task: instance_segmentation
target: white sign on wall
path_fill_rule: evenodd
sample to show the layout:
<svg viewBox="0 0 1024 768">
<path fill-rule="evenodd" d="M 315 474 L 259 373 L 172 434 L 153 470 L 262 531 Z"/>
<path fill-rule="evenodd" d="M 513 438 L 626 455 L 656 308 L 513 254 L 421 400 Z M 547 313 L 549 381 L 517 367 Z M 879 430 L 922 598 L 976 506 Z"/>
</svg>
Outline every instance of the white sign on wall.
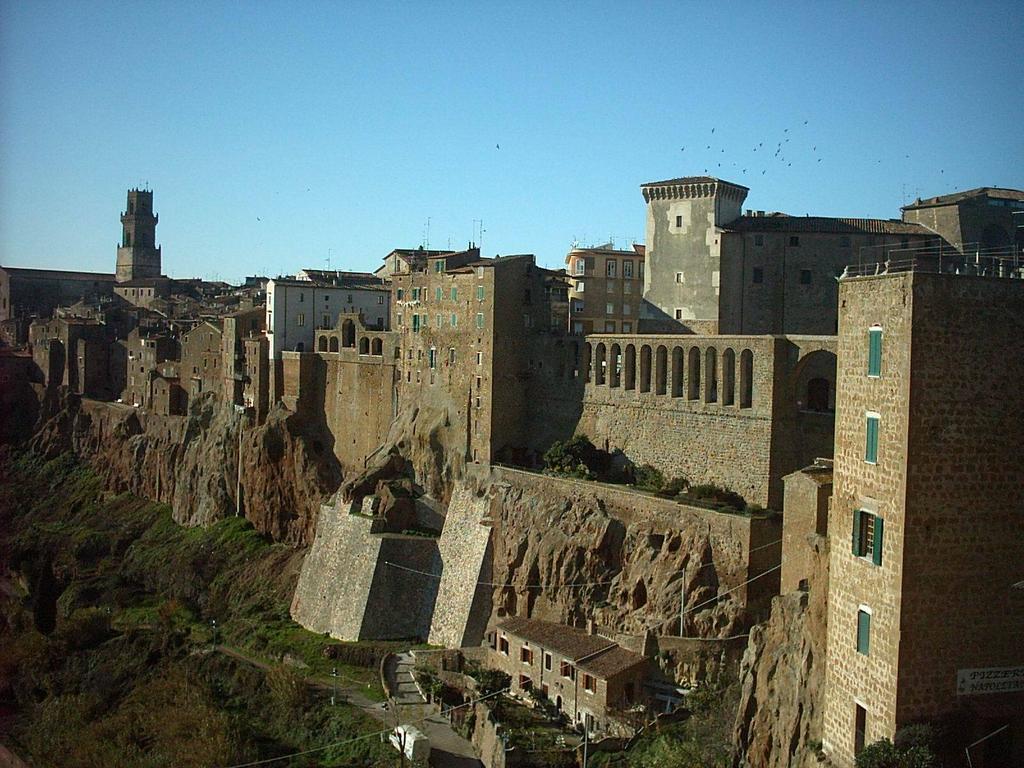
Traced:
<svg viewBox="0 0 1024 768">
<path fill-rule="evenodd" d="M 963 669 L 957 671 L 957 695 L 973 695 L 995 693 L 1003 693 L 1024 691 L 1024 667 L 1001 667 L 997 668 Z"/>
</svg>

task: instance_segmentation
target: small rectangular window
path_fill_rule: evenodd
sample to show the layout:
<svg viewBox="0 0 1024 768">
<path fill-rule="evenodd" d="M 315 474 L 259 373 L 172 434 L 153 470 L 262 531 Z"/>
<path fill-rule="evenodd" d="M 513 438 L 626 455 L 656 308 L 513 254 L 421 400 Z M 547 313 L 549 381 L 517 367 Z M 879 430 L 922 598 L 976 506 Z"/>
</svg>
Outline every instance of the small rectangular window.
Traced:
<svg viewBox="0 0 1024 768">
<path fill-rule="evenodd" d="M 812 284 L 812 274 L 811 270 L 807 269 L 800 270 L 799 280 L 800 284 L 807 285 Z"/>
<path fill-rule="evenodd" d="M 797 247 L 800 245 L 799 236 L 790 236 L 789 241 L 789 246 L 793 247 Z"/>
<path fill-rule="evenodd" d="M 638 279 L 643 280 L 644 276 L 644 263 L 639 261 L 638 266 Z"/>
<path fill-rule="evenodd" d="M 615 333 L 616 329 L 616 325 L 614 321 L 605 321 L 605 333 Z"/>
<path fill-rule="evenodd" d="M 753 270 L 752 282 L 755 284 L 762 284 L 764 280 L 764 271 L 762 267 L 754 267 Z"/>
<path fill-rule="evenodd" d="M 684 283 L 684 273 L 678 270 L 675 274 L 675 281 L 678 285 Z"/>
<path fill-rule="evenodd" d="M 622 322 L 622 332 L 627 334 L 632 332 L 632 322 Z"/>
<path fill-rule="evenodd" d="M 412 317 L 412 332 L 418 332 L 420 328 L 420 319 L 418 314 L 414 314 Z"/>
<path fill-rule="evenodd" d="M 484 317 L 483 313 L 477 313 L 476 318 L 476 328 L 480 329 L 484 328 Z"/>
<path fill-rule="evenodd" d="M 328 314 L 324 314 L 322 317 L 322 328 L 331 328 L 331 316 Z"/>
<path fill-rule="evenodd" d="M 481 286 L 477 286 L 476 295 L 478 301 L 483 301 L 485 296 L 485 290 L 484 286 L 480 285 Z"/>
<path fill-rule="evenodd" d="M 623 260 L 622 265 L 623 266 L 622 273 L 624 279 L 632 279 L 633 275 L 633 262 L 629 260 Z"/>
<path fill-rule="evenodd" d="M 499 652 L 507 656 L 509 653 L 509 642 L 506 636 L 502 635 L 499 639 Z"/>
<path fill-rule="evenodd" d="M 457 315 L 455 314 L 451 314 L 450 319 L 450 324 L 452 328 L 456 328 L 457 326 Z"/>
<path fill-rule="evenodd" d="M 584 281 L 576 281 L 575 286 L 575 292 L 585 292 L 585 285 Z"/>
<path fill-rule="evenodd" d="M 683 312 L 682 308 L 675 308 L 674 312 L 674 316 L 675 320 L 680 321 L 683 319 Z"/>
<path fill-rule="evenodd" d="M 857 620 L 857 652 L 865 655 L 869 655 L 870 647 L 870 631 L 871 615 L 870 610 L 866 606 L 862 606 L 858 609 Z"/>
<path fill-rule="evenodd" d="M 610 302 L 606 304 L 606 314 L 610 315 L 615 313 L 614 312 L 614 303 Z"/>
<path fill-rule="evenodd" d="M 452 302 L 457 301 L 457 287 L 453 285 L 450 290 L 450 298 Z"/>
<path fill-rule="evenodd" d="M 296 325 L 300 327 L 304 326 L 305 322 L 305 318 L 304 313 L 296 313 Z"/>
<path fill-rule="evenodd" d="M 444 268 L 444 262 L 441 260 L 437 260 L 434 265 L 435 269 L 435 273 L 441 273 Z"/>
<path fill-rule="evenodd" d="M 606 262 L 606 276 L 610 278 L 615 278 L 617 273 L 617 263 L 615 259 L 608 259 Z"/>
<path fill-rule="evenodd" d="M 854 555 L 868 559 L 876 565 L 881 566 L 882 561 L 884 523 L 883 519 L 865 510 L 855 510 L 853 520 L 852 550 Z"/>
<path fill-rule="evenodd" d="M 404 295 L 404 291 L 402 288 L 398 288 L 396 294 L 397 300 L 402 300 Z"/>
<path fill-rule="evenodd" d="M 683 216 L 678 214 L 675 218 L 675 225 L 678 229 L 683 227 Z"/>
<path fill-rule="evenodd" d="M 855 731 L 854 752 L 855 756 L 860 754 L 864 749 L 866 742 L 866 709 L 859 704 L 855 704 Z"/>
<path fill-rule="evenodd" d="M 529 647 L 523 646 L 520 650 L 520 662 L 527 664 L 532 664 L 533 660 L 533 652 Z"/>
<path fill-rule="evenodd" d="M 478 351 L 476 354 L 476 363 L 478 366 L 483 364 L 483 352 Z"/>
<path fill-rule="evenodd" d="M 596 688 L 596 682 L 594 677 L 588 673 L 584 673 L 583 678 L 583 686 L 586 691 L 591 693 L 595 692 Z"/>
<path fill-rule="evenodd" d="M 575 669 L 572 664 L 564 660 L 560 662 L 560 676 L 564 678 L 571 679 L 575 679 Z"/>
<path fill-rule="evenodd" d="M 877 463 L 880 415 L 874 413 L 868 413 L 866 416 L 866 433 L 865 456 L 865 461 L 872 464 Z"/>
<path fill-rule="evenodd" d="M 586 264 L 585 259 L 581 258 L 577 258 L 574 263 L 574 275 L 585 275 L 586 269 Z"/>
<path fill-rule="evenodd" d="M 435 289 L 435 300 L 438 302 L 442 301 L 443 295 L 443 290 L 440 286 Z"/>
<path fill-rule="evenodd" d="M 622 309 L 622 313 L 623 315 L 627 315 L 631 314 L 631 306 L 628 304 L 623 304 Z"/>
<path fill-rule="evenodd" d="M 880 377 L 882 355 L 882 328 L 874 325 L 869 331 L 868 373 L 869 377 Z"/>
<path fill-rule="evenodd" d="M 412 301 L 419 301 L 420 297 L 420 288 L 414 287 L 412 290 Z"/>
</svg>

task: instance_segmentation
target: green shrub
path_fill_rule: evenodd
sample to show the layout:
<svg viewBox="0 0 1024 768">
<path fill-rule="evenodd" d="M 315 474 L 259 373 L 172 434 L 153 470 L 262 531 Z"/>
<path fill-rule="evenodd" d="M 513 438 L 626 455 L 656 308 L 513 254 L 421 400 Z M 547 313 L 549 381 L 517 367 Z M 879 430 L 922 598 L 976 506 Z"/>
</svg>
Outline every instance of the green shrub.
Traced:
<svg viewBox="0 0 1024 768">
<path fill-rule="evenodd" d="M 677 496 L 686 491 L 689 487 L 689 481 L 685 478 L 677 476 L 670 479 L 668 482 L 664 483 L 658 495 L 668 498 L 672 498 Z"/>
<path fill-rule="evenodd" d="M 722 506 L 730 507 L 738 511 L 744 511 L 746 504 L 744 498 L 738 493 L 715 484 L 699 484 L 690 486 L 687 495 L 693 498 Z"/>
<path fill-rule="evenodd" d="M 545 469 L 554 474 L 590 479 L 595 476 L 595 469 L 600 463 L 597 449 L 585 435 L 578 434 L 563 442 L 558 440 L 544 453 L 543 460 Z"/>
<path fill-rule="evenodd" d="M 665 483 L 664 477 L 661 471 L 649 464 L 644 464 L 634 468 L 634 485 L 639 489 L 655 492 L 660 491 L 663 487 Z"/>
<path fill-rule="evenodd" d="M 937 762 L 934 754 L 928 746 L 918 744 L 903 748 L 898 747 L 886 738 L 864 747 L 856 759 L 856 768 L 936 768 Z"/>
</svg>

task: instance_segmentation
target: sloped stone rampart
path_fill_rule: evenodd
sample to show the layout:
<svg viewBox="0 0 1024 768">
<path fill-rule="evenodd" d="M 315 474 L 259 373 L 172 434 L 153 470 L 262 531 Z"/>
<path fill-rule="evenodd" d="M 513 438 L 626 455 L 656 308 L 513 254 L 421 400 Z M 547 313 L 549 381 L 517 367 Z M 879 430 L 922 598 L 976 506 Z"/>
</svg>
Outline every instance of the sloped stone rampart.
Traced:
<svg viewBox="0 0 1024 768">
<path fill-rule="evenodd" d="M 491 501 L 487 496 L 479 495 L 466 485 L 459 485 L 454 490 L 439 543 L 440 555 L 443 564 L 437 600 L 430 631 L 429 643 L 448 647 L 461 647 L 479 644 L 483 636 L 490 610 L 488 589 L 479 584 L 486 571 L 489 576 L 488 558 L 490 551 L 491 528 L 488 523 Z"/>
<path fill-rule="evenodd" d="M 365 615 L 378 562 L 382 537 L 370 535 L 371 519 L 350 514 L 334 505 L 324 505 L 320 512 L 315 539 L 303 563 L 291 608 L 292 618 L 311 631 L 329 634 L 337 639 L 353 641 L 360 639 Z"/>
</svg>

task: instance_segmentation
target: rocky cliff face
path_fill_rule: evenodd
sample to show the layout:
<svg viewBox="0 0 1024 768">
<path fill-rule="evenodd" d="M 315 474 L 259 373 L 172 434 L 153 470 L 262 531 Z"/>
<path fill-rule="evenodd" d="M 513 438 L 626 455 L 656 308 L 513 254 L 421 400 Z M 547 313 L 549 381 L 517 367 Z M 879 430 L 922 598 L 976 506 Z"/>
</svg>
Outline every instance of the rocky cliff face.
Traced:
<svg viewBox="0 0 1024 768">
<path fill-rule="evenodd" d="M 245 417 L 210 394 L 196 399 L 187 416 L 161 416 L 116 403 L 95 402 L 51 390 L 47 395 L 31 448 L 49 458 L 69 450 L 88 461 L 110 490 L 134 494 L 171 505 L 175 521 L 185 525 L 203 525 L 240 511 L 260 530 L 278 541 L 299 545 L 311 543 L 320 503 L 341 484 L 341 474 L 336 462 L 298 417 L 276 409 L 262 426 L 253 426 Z"/>
<path fill-rule="evenodd" d="M 814 572 L 809 591 L 798 591 L 774 598 L 770 619 L 752 629 L 740 669 L 742 689 L 734 733 L 736 749 L 735 768 L 798 768 L 819 763 L 816 747 L 820 744 L 822 728 L 821 698 L 824 685 L 828 576 L 828 543 L 823 537 L 816 537 L 812 543 Z"/>
</svg>

